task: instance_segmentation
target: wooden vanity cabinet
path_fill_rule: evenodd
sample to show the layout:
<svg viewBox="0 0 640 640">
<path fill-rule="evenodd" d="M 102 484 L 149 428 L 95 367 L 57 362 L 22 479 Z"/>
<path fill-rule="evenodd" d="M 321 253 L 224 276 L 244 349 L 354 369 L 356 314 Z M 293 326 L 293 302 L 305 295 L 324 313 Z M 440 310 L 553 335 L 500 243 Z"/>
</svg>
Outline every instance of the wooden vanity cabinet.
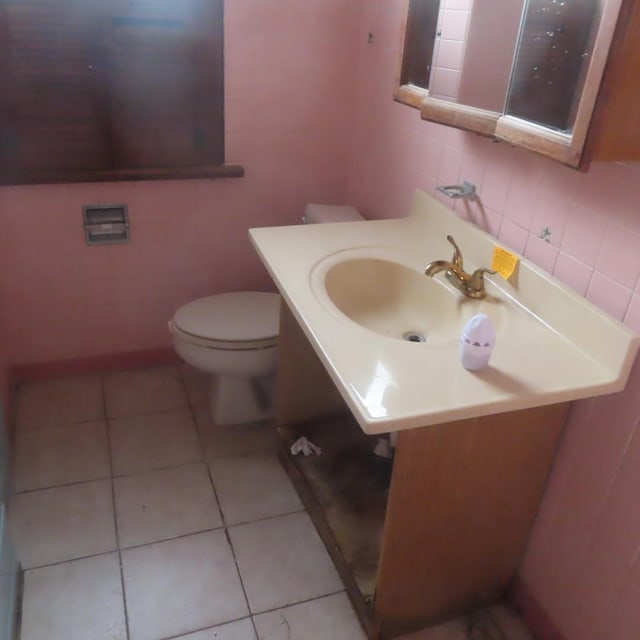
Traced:
<svg viewBox="0 0 640 640">
<path fill-rule="evenodd" d="M 395 456 L 381 538 L 381 546 L 373 602 L 367 602 L 360 596 L 319 503 L 289 457 L 284 462 L 343 578 L 355 608 L 372 639 L 386 639 L 433 624 L 499 601 L 505 594 L 521 562 L 540 503 L 568 407 L 566 403 L 400 431 Z M 277 420 L 282 432 L 292 425 L 321 420 L 345 408 L 334 386 L 287 305 L 282 303 L 277 400 Z"/>
<path fill-rule="evenodd" d="M 622 5 L 613 41 L 580 163 L 580 168 L 586 170 L 591 161 L 640 161 L 640 88 L 638 84 L 638 75 L 640 71 L 640 0 L 625 0 Z"/>
</svg>

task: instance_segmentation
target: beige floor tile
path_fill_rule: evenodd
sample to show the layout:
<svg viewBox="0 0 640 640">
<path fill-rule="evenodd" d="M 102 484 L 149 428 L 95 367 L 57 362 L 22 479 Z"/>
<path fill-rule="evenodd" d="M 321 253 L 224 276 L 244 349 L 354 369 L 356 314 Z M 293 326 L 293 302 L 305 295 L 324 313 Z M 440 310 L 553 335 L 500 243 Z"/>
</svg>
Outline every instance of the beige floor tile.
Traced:
<svg viewBox="0 0 640 640">
<path fill-rule="evenodd" d="M 18 494 L 10 498 L 9 521 L 18 556 L 25 568 L 30 568 L 116 550 L 116 544 L 111 480 L 99 480 L 90 482 Z"/>
<path fill-rule="evenodd" d="M 194 407 L 194 414 L 204 449 L 206 461 L 211 461 L 221 457 L 243 455 L 263 451 L 275 451 L 278 446 L 278 438 L 275 425 L 271 422 L 265 422 L 242 425 L 222 427 L 214 425 L 207 406 Z"/>
<path fill-rule="evenodd" d="M 256 640 L 256 635 L 251 620 L 248 618 L 243 619 L 190 634 L 174 638 L 173 640 Z"/>
<path fill-rule="evenodd" d="M 107 416 L 112 418 L 139 415 L 155 412 L 186 407 L 188 403 L 180 373 L 177 367 L 163 367 L 151 369 L 110 373 L 104 375 L 104 385 Z"/>
<path fill-rule="evenodd" d="M 118 554 L 112 553 L 28 571 L 25 574 L 21 640 L 126 640 L 125 620 Z"/>
<path fill-rule="evenodd" d="M 87 377 L 64 378 L 27 384 L 19 388 L 17 399 L 17 421 L 18 429 L 29 429 L 65 426 L 75 423 L 104 419 L 105 415 L 103 397 L 102 382 L 100 376 L 85 376 Z"/>
<path fill-rule="evenodd" d="M 285 471 L 278 460 L 276 453 L 267 452 L 243 456 L 220 458 L 210 463 L 210 469 L 222 511 L 227 525 L 234 525 L 302 510 L 303 506 Z"/>
<path fill-rule="evenodd" d="M 361 627 L 354 611 L 345 593 L 340 593 L 258 615 L 254 619 L 260 640 L 366 640 L 366 636 Z"/>
<path fill-rule="evenodd" d="M 307 513 L 296 513 L 230 528 L 229 533 L 252 612 L 258 613 L 336 592 L 344 588 L 331 560 Z"/>
<path fill-rule="evenodd" d="M 111 472 L 110 467 L 109 450 L 106 421 L 75 424 L 70 426 L 47 429 L 24 430 L 17 432 L 13 466 L 13 489 L 17 492 L 50 487 L 110 477 Z"/>
<path fill-rule="evenodd" d="M 154 542 L 222 526 L 222 520 L 205 463 L 196 463 L 187 465 L 115 478 L 114 483 L 119 542 L 121 548 Z"/>
<path fill-rule="evenodd" d="M 156 640 L 201 629 L 246 616 L 248 611 L 232 553 L 223 530 L 203 533 L 126 550 L 122 554 L 126 598 L 131 640 Z"/>
<path fill-rule="evenodd" d="M 175 410 L 110 420 L 109 425 L 113 471 L 114 475 L 121 475 L 179 465 L 200 460 L 202 456 L 196 429 L 189 409 Z"/>
<path fill-rule="evenodd" d="M 197 370 L 189 365 L 185 364 L 180 369 L 190 405 L 194 407 L 197 406 L 208 406 L 211 375 Z"/>
</svg>

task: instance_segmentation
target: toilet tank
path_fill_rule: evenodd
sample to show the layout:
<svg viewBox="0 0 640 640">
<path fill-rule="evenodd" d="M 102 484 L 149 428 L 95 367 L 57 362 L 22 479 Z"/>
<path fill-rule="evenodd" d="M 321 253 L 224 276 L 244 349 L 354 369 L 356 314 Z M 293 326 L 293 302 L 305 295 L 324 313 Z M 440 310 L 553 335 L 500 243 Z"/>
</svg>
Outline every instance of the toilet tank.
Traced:
<svg viewBox="0 0 640 640">
<path fill-rule="evenodd" d="M 303 217 L 304 224 L 330 223 L 335 222 L 360 221 L 364 219 L 357 209 L 351 206 L 343 205 L 333 205 L 317 204 L 311 203 L 306 206 L 305 213 Z"/>
</svg>

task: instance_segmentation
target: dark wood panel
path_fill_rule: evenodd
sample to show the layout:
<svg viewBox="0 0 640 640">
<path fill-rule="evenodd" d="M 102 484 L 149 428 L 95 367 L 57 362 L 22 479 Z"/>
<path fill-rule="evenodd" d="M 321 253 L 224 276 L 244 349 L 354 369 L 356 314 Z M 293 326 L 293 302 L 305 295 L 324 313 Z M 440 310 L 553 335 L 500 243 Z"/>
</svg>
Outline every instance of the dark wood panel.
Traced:
<svg viewBox="0 0 640 640">
<path fill-rule="evenodd" d="M 219 12 L 209 12 L 205 10 L 217 4 L 198 0 L 185 1 L 179 4 L 179 10 L 158 0 L 145 0 L 112 17 L 112 40 L 109 64 L 110 108 L 114 144 L 118 166 L 136 167 L 153 166 L 165 167 L 222 162 L 223 154 L 220 137 L 211 138 L 207 118 L 219 123 L 218 110 L 222 108 L 221 82 L 207 81 L 210 76 L 206 63 L 197 56 L 201 32 L 206 42 L 222 21 Z M 221 52 L 212 51 L 209 60 L 214 66 Z M 211 86 L 210 92 L 200 90 L 202 84 Z"/>
<path fill-rule="evenodd" d="M 3 87 L 7 95 L 9 118 L 3 122 L 3 134 L 9 141 L 10 150 L 4 164 L 19 169 L 40 170 L 100 169 L 110 167 L 110 154 L 96 99 L 93 55 L 96 32 L 95 14 L 98 0 L 4 0 L 0 5 L 8 46 L 5 76 Z"/>
<path fill-rule="evenodd" d="M 640 0 L 623 0 L 621 10 L 594 115 L 585 147 L 585 152 L 580 169 L 587 171 L 592 160 L 609 161 L 640 161 L 640 92 L 638 88 L 638 79 L 640 71 Z"/>
<path fill-rule="evenodd" d="M 119 170 L 139 170 L 204 167 L 224 164 L 223 0 L 37 0 L 0 0 L 0 166 L 4 170 L 2 181 L 57 178 L 66 171 L 70 181 L 98 174 L 117 176 Z"/>
</svg>

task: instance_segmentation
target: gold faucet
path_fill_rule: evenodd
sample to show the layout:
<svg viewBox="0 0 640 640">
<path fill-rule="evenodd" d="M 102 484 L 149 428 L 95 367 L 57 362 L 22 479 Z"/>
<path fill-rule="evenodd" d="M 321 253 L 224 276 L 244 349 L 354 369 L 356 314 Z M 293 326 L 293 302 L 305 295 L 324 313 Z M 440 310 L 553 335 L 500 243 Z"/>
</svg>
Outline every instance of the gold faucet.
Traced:
<svg viewBox="0 0 640 640">
<path fill-rule="evenodd" d="M 484 273 L 495 274 L 496 272 L 489 269 L 482 268 L 476 269 L 471 275 L 464 271 L 462 253 L 451 235 L 447 235 L 447 240 L 454 246 L 454 254 L 451 261 L 441 260 L 437 260 L 429 263 L 425 269 L 425 274 L 431 277 L 444 270 L 447 278 L 451 283 L 467 297 L 478 299 L 485 297 L 486 293 L 485 288 Z"/>
</svg>

